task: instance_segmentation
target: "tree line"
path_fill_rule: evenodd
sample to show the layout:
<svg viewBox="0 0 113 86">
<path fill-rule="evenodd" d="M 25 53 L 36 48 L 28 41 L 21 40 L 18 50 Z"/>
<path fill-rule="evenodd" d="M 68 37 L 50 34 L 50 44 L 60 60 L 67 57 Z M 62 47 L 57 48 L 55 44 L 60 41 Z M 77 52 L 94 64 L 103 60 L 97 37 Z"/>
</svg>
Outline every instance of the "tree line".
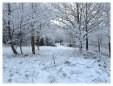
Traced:
<svg viewBox="0 0 113 86">
<path fill-rule="evenodd" d="M 31 44 L 32 49 L 32 53 L 35 54 L 35 46 L 36 44 L 39 49 L 39 44 L 41 33 L 45 31 L 44 28 L 48 26 L 49 26 L 46 30 L 49 30 L 51 21 L 52 20 L 59 22 L 59 24 L 55 24 L 64 30 L 69 35 L 70 39 L 68 39 L 70 42 L 70 46 L 75 47 L 77 47 L 74 45 L 78 45 L 79 46 L 79 50 L 82 51 L 85 47 L 86 51 L 88 51 L 91 43 L 90 42 L 90 38 L 95 40 L 96 41 L 92 44 L 97 44 L 98 52 L 101 52 L 101 48 L 104 46 L 102 42 L 102 39 L 104 43 L 105 42 L 110 56 L 110 31 L 110 3 L 76 3 L 72 2 L 74 3 L 4 3 L 3 6 L 3 42 L 8 42 L 6 43 L 10 44 L 12 50 L 14 54 L 18 54 L 17 49 L 16 51 L 15 45 L 19 44 L 18 45 L 20 48 L 21 54 L 23 54 L 22 47 L 23 45 L 27 44 Z M 94 38 L 92 37 L 93 38 L 89 37 L 93 34 L 96 34 Z M 104 40 L 104 37 L 106 37 L 106 40 Z"/>
</svg>

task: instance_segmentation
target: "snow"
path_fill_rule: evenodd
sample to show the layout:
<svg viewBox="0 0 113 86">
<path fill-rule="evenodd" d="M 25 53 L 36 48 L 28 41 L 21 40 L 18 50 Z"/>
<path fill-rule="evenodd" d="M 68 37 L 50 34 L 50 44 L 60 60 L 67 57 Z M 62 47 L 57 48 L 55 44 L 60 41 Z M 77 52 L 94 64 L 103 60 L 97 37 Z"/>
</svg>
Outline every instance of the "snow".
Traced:
<svg viewBox="0 0 113 86">
<path fill-rule="evenodd" d="M 83 53 L 81 54 L 78 49 L 69 47 L 60 46 L 60 44 L 56 44 L 57 47 L 45 46 L 41 46 L 39 52 L 38 49 L 36 55 L 32 55 L 31 52 L 31 47 L 24 47 L 23 49 L 25 53 L 24 55 L 13 55 L 12 51 L 11 51 L 10 47 L 4 47 L 3 50 L 3 82 L 6 83 L 110 83 L 110 64 L 106 64 L 106 67 L 103 66 L 105 61 L 98 61 L 98 58 L 93 58 L 98 55 L 96 55 L 90 54 L 92 55 L 86 55 Z M 109 58 L 105 58 L 106 63 L 110 63 L 110 59 Z"/>
</svg>

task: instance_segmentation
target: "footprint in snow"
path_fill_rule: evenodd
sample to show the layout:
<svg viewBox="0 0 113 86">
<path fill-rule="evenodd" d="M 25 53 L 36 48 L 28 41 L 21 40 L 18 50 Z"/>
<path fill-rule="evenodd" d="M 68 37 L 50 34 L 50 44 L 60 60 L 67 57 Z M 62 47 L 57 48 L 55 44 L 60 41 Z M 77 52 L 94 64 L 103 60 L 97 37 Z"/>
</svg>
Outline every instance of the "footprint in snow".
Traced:
<svg viewBox="0 0 113 86">
<path fill-rule="evenodd" d="M 6 67 L 3 67 L 3 69 L 6 69 Z"/>
<path fill-rule="evenodd" d="M 10 76 L 11 77 L 14 75 L 11 73 Z"/>
<path fill-rule="evenodd" d="M 12 79 L 8 79 L 8 82 L 12 82 Z"/>
<path fill-rule="evenodd" d="M 29 75 L 27 74 L 25 74 L 25 76 L 28 80 Z"/>
<path fill-rule="evenodd" d="M 70 74 L 76 74 L 79 75 L 77 74 L 82 74 L 82 71 L 71 71 Z"/>
<path fill-rule="evenodd" d="M 63 77 L 66 77 L 68 75 L 66 73 L 62 73 Z"/>
<path fill-rule="evenodd" d="M 22 64 L 24 62 L 19 62 L 19 64 Z"/>
<path fill-rule="evenodd" d="M 65 61 L 64 64 L 70 65 L 72 63 L 69 61 Z"/>
<path fill-rule="evenodd" d="M 49 83 L 52 83 L 56 82 L 56 78 L 55 77 L 50 75 L 51 76 L 48 76 Z"/>
</svg>

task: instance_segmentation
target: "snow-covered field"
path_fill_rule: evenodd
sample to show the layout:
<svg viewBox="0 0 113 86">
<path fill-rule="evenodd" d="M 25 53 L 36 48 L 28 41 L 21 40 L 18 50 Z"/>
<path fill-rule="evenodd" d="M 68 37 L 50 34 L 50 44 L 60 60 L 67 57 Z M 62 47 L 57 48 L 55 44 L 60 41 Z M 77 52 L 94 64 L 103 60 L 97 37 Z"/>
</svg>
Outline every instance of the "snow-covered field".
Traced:
<svg viewBox="0 0 113 86">
<path fill-rule="evenodd" d="M 12 51 L 11 51 L 10 47 L 4 47 L 3 50 L 3 82 L 6 83 L 110 83 L 110 60 L 108 57 L 104 57 L 103 55 L 104 60 L 100 59 L 98 59 L 98 56 L 93 53 L 89 52 L 87 55 L 84 53 L 80 54 L 80 52 L 76 49 L 68 47 L 64 47 L 59 45 L 56 46 L 58 47 L 54 47 L 44 46 L 40 47 L 40 51 L 37 50 L 37 54 L 36 55 L 32 55 L 31 52 L 31 48 L 29 47 L 24 47 L 24 51 L 25 55 L 16 55 L 18 56 L 13 55 Z"/>
</svg>

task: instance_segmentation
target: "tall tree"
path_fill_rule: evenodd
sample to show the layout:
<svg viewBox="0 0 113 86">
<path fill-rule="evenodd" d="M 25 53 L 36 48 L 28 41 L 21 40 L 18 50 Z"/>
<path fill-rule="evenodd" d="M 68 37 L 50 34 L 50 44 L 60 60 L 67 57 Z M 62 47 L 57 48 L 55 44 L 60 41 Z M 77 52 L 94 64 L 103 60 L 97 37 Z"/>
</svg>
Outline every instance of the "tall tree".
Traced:
<svg viewBox="0 0 113 86">
<path fill-rule="evenodd" d="M 88 50 L 88 11 L 87 7 L 88 9 L 87 4 L 86 2 L 85 7 L 85 25 L 86 37 L 86 50 Z"/>
<path fill-rule="evenodd" d="M 14 46 L 13 37 L 13 29 L 12 31 L 10 24 L 11 26 L 11 18 L 10 20 L 11 16 L 11 7 L 10 3 L 7 4 L 8 10 L 8 22 L 7 26 L 9 39 L 10 39 L 10 43 L 12 50 L 14 54 L 18 54 L 18 53 L 15 48 Z"/>
<path fill-rule="evenodd" d="M 34 19 L 34 15 L 35 9 L 34 8 L 34 4 L 32 2 L 31 6 L 32 10 L 32 16 L 31 20 L 32 18 L 31 26 L 32 30 L 31 35 L 31 43 L 32 49 L 32 53 L 35 54 L 35 46 L 34 33 L 34 25 L 33 21 Z"/>
</svg>

